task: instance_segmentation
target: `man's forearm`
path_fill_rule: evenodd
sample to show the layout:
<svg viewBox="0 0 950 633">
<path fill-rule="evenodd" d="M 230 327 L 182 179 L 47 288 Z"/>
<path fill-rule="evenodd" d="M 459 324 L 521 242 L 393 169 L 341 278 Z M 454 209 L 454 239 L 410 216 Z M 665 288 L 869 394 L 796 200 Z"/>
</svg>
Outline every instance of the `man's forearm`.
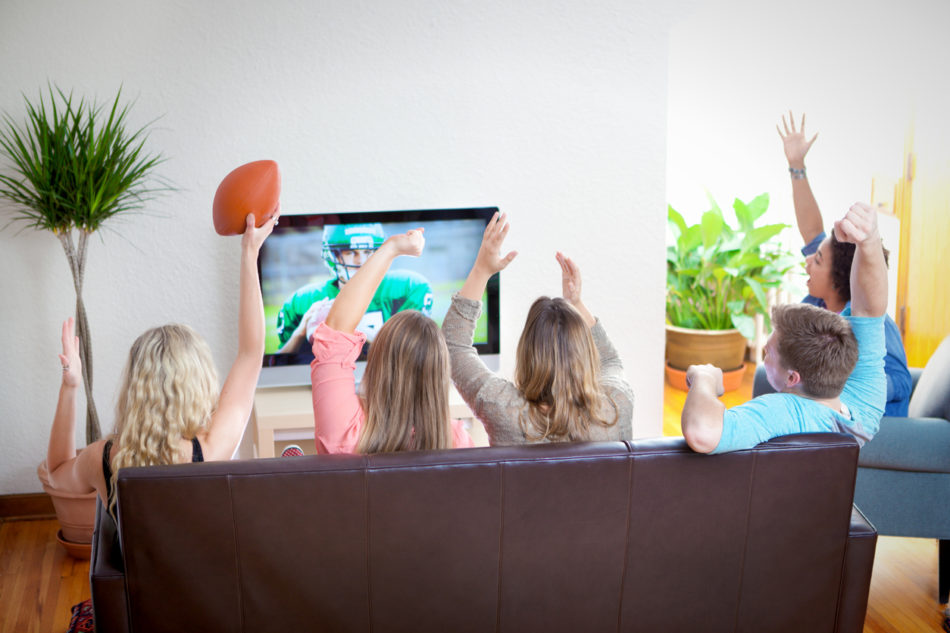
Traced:
<svg viewBox="0 0 950 633">
<path fill-rule="evenodd" d="M 857 316 L 879 317 L 884 315 L 887 305 L 888 290 L 887 271 L 879 234 L 876 230 L 856 247 L 851 273 L 852 315 Z"/>
<path fill-rule="evenodd" d="M 717 399 L 713 386 L 704 382 L 695 384 L 690 389 L 682 412 L 681 421 L 683 433 L 690 447 L 697 452 L 708 453 L 713 451 L 718 445 L 722 434 L 725 406 Z"/>
</svg>

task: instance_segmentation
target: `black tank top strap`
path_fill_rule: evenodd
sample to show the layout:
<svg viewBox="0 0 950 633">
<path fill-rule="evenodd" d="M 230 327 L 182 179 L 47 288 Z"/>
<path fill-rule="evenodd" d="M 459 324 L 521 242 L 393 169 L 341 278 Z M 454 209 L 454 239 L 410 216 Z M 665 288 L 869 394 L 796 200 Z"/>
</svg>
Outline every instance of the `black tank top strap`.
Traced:
<svg viewBox="0 0 950 633">
<path fill-rule="evenodd" d="M 112 514 L 112 502 L 114 498 L 114 491 L 112 485 L 111 450 L 113 443 L 113 439 L 109 438 L 103 447 L 102 460 L 102 468 L 106 490 L 106 496 L 108 503 L 107 510 L 110 515 Z"/>
<path fill-rule="evenodd" d="M 196 437 L 192 439 L 193 454 L 191 460 L 193 463 L 200 462 L 204 462 L 203 455 L 201 445 Z"/>
</svg>

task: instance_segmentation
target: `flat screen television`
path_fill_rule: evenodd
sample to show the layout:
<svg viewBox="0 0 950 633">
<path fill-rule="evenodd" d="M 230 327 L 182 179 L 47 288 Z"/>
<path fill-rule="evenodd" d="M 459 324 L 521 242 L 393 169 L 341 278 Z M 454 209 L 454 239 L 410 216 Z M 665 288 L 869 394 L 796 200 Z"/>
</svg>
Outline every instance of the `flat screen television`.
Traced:
<svg viewBox="0 0 950 633">
<path fill-rule="evenodd" d="M 365 358 L 376 332 L 391 315 L 403 309 L 419 309 L 441 325 L 454 293 L 460 290 L 476 257 L 485 227 L 497 208 L 474 208 L 282 214 L 279 223 L 259 250 L 258 267 L 265 313 L 265 352 L 259 386 L 310 385 L 309 365 L 313 357 L 308 339 L 317 323 L 323 320 L 339 289 L 339 283 L 357 270 L 361 259 L 370 255 L 387 236 L 423 226 L 426 242 L 423 254 L 417 258 L 403 256 L 396 258 L 358 329 L 367 334 L 367 342 L 357 364 L 357 381 L 365 365 Z M 474 346 L 488 366 L 497 370 L 499 347 L 499 288 L 497 274 L 489 282 L 483 301 L 483 311 L 475 331 Z"/>
</svg>

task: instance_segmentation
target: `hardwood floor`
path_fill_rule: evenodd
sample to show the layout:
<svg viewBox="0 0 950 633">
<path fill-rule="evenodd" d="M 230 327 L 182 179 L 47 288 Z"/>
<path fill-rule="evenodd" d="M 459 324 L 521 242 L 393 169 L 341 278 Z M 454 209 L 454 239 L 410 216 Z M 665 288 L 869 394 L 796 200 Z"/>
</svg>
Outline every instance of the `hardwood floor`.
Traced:
<svg viewBox="0 0 950 633">
<path fill-rule="evenodd" d="M 70 607 L 90 597 L 88 561 L 78 561 L 68 556 L 56 539 L 59 524 L 54 520 L 0 521 L 0 633 L 41 633 L 66 631 L 70 618 Z"/>
<path fill-rule="evenodd" d="M 71 559 L 54 539 L 59 526 L 55 520 L 0 521 L 0 633 L 62 633 L 68 626 L 71 606 L 89 597 L 88 562 Z M 865 633 L 910 633 L 940 631 L 943 614 L 942 606 L 937 604 L 937 545 L 935 540 L 879 537 L 870 591 Z M 686 393 L 665 386 L 664 434 L 679 435 L 679 416 Z M 751 371 L 741 389 L 724 397 L 728 406 L 742 402 L 751 395 Z"/>
</svg>

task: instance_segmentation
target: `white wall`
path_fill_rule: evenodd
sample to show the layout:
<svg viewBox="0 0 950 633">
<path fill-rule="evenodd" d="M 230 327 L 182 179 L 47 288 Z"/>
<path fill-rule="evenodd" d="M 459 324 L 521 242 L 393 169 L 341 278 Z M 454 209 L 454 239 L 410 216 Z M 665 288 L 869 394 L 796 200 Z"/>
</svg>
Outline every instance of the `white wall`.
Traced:
<svg viewBox="0 0 950 633">
<path fill-rule="evenodd" d="M 945 78 L 950 51 L 945 31 L 950 21 L 950 4 L 942 0 L 911 0 L 899 3 L 882 0 L 803 0 L 792 4 L 770 0 L 726 0 L 709 3 L 671 28 L 668 127 L 667 198 L 674 207 L 693 221 L 708 208 L 704 188 L 711 192 L 726 211 L 736 196 L 747 200 L 762 192 L 770 192 L 772 204 L 767 219 L 792 225 L 782 237 L 796 251 L 802 245 L 795 223 L 787 164 L 775 126 L 791 108 L 797 118 L 807 112 L 807 133 L 820 132 L 806 160 L 809 179 L 827 227 L 854 202 L 870 200 L 872 177 L 892 186 L 901 173 L 904 141 L 912 121 L 916 124 L 916 147 L 950 143 L 950 129 L 946 114 L 950 109 L 950 86 Z M 876 196 L 890 202 L 892 192 Z"/>
<path fill-rule="evenodd" d="M 181 189 L 134 216 L 118 219 L 90 244 L 85 299 L 91 322 L 95 363 L 95 395 L 106 430 L 112 426 L 116 384 L 130 344 L 144 328 L 170 321 L 189 322 L 207 338 L 223 374 L 234 352 L 238 239 L 217 237 L 211 225 L 210 203 L 219 180 L 233 167 L 254 159 L 273 158 L 283 167 L 283 212 L 498 205 L 512 216 L 511 246 L 522 253 L 502 279 L 503 369 L 511 371 L 511 356 L 529 301 L 540 293 L 560 292 L 554 250 L 563 248 L 582 265 L 587 303 L 601 316 L 625 360 L 636 393 L 635 430 L 640 436 L 660 434 L 662 409 L 664 188 L 666 120 L 667 38 L 675 7 L 641 0 L 452 2 L 417 0 L 395 3 L 279 1 L 185 2 L 6 0 L 0 7 L 0 109 L 22 119 L 21 92 L 35 98 L 48 80 L 82 95 L 108 99 L 120 85 L 135 100 L 134 124 L 161 117 L 149 146 L 171 158 L 161 171 Z M 73 290 L 60 245 L 52 235 L 10 228 L 0 232 L 0 439 L 0 494 L 39 491 L 34 467 L 43 458 L 60 377 L 57 355 L 59 324 L 73 312 Z"/>
</svg>

